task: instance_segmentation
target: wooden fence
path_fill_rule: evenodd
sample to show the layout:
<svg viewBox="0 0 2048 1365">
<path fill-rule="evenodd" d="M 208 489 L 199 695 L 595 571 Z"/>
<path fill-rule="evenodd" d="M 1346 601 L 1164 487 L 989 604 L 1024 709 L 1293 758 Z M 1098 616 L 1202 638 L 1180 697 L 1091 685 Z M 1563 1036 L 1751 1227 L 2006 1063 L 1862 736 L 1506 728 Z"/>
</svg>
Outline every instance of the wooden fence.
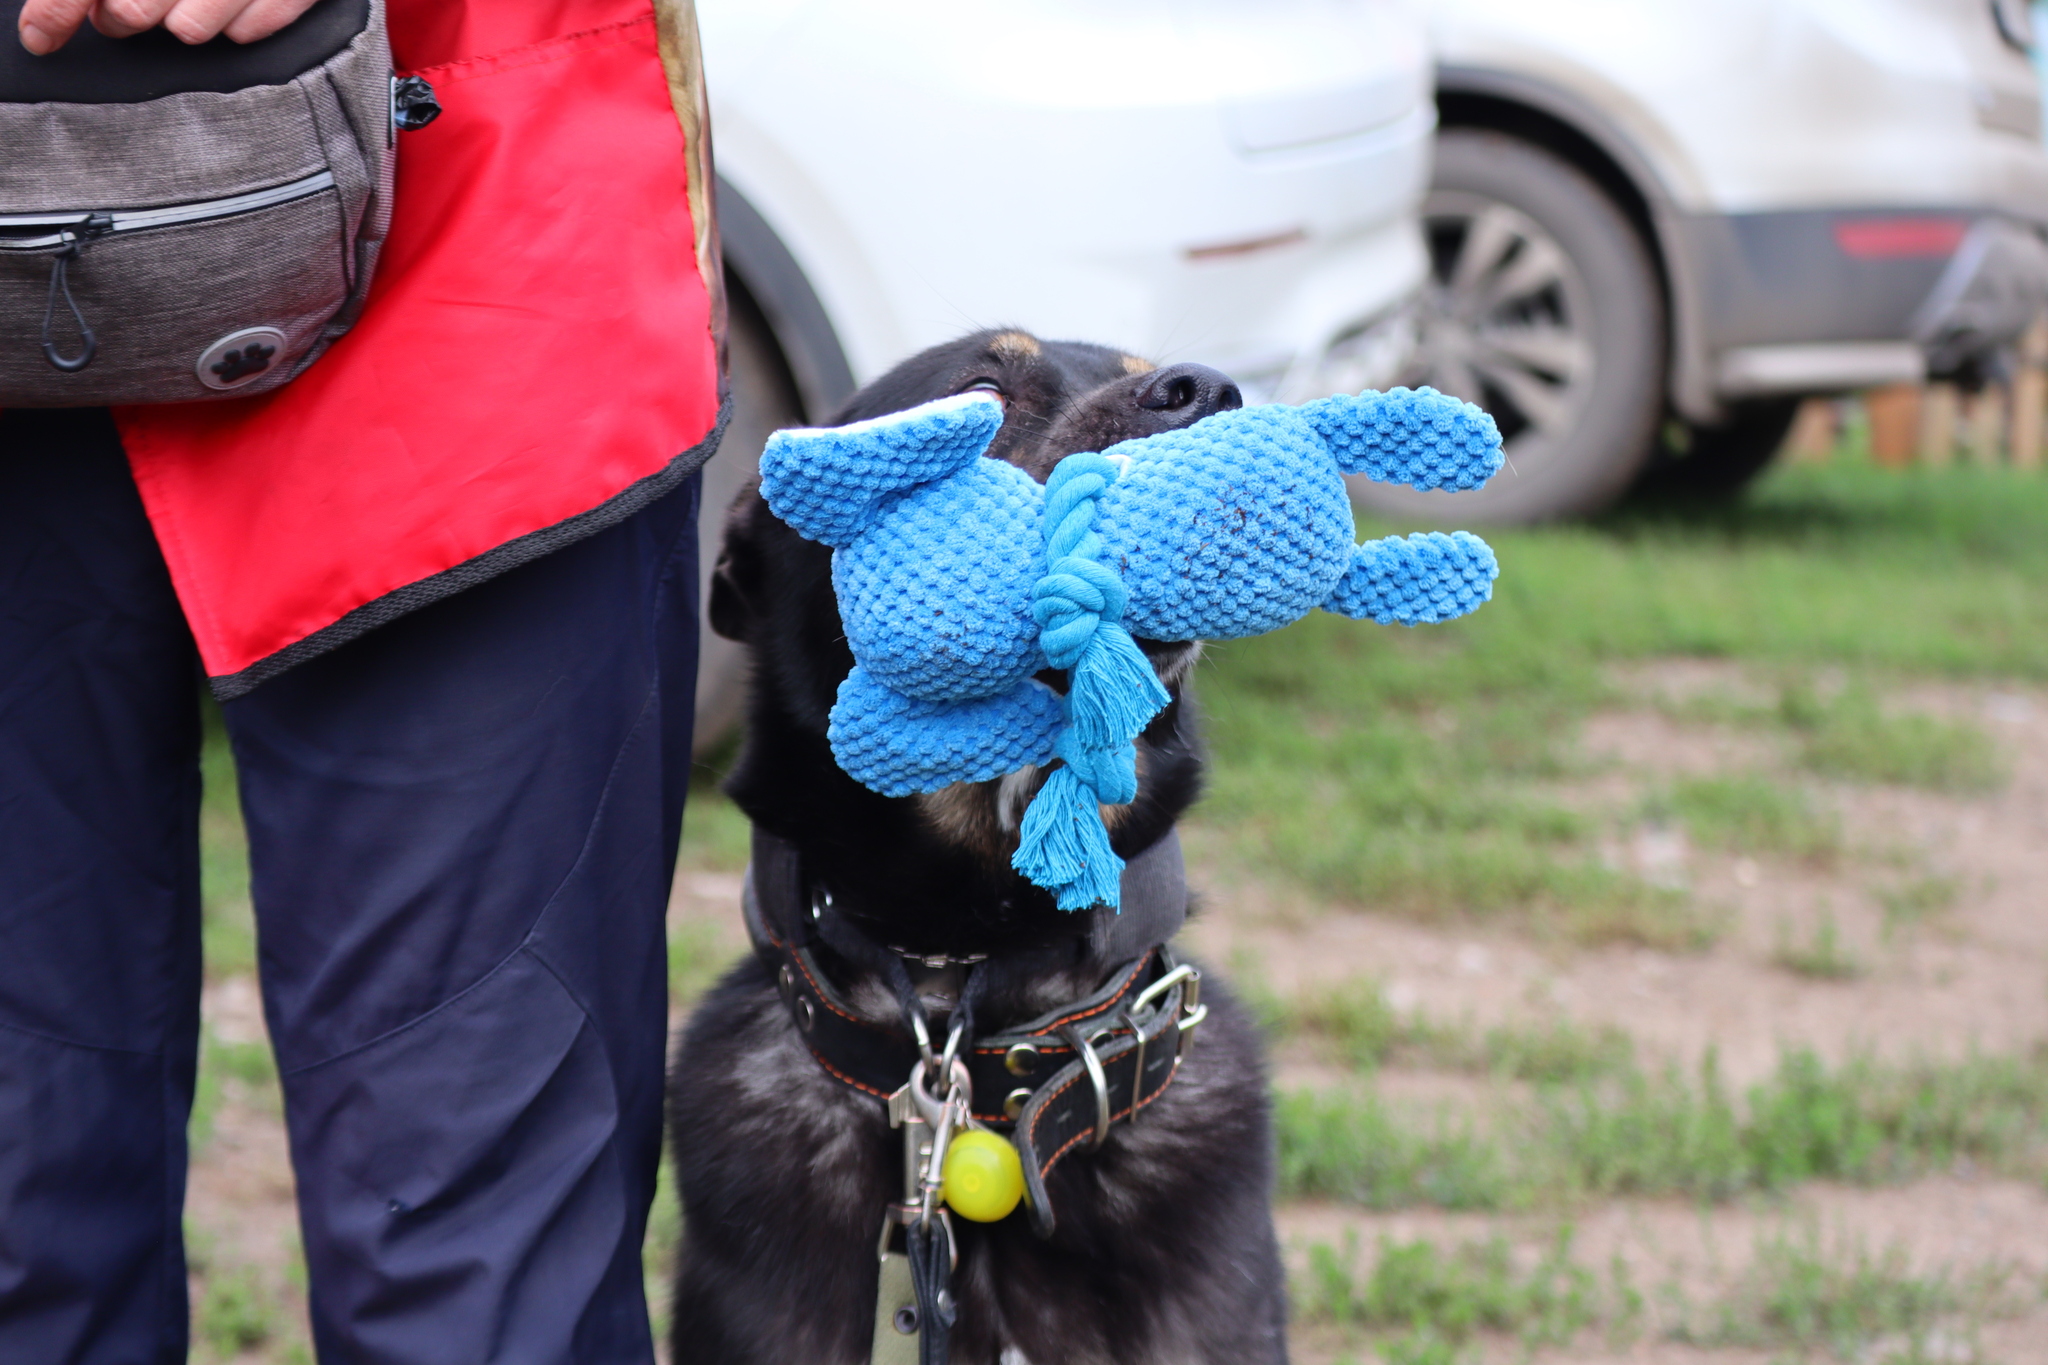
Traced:
<svg viewBox="0 0 2048 1365">
<path fill-rule="evenodd" d="M 2019 348 L 2019 363 L 2009 383 L 1991 383 L 1971 393 L 1947 383 L 1893 385 L 1864 392 L 1856 400 L 1814 399 L 1803 405 L 1787 437 L 1785 454 L 1796 460 L 1824 461 L 1836 451 L 1847 417 L 1847 402 L 1860 402 L 1868 424 L 1869 454 L 1880 466 L 1947 465 L 1963 460 L 1986 465 L 2009 464 L 2017 468 L 2040 469 L 2044 461 L 2044 437 L 2048 437 L 2048 320 L 2030 328 Z"/>
</svg>

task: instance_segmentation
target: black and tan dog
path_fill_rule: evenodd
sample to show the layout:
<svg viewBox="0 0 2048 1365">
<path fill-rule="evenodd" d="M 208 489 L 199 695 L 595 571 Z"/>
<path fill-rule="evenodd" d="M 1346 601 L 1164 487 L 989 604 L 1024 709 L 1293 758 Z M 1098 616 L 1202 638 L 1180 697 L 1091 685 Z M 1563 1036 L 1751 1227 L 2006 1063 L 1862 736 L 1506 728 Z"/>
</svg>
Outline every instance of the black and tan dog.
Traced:
<svg viewBox="0 0 2048 1365">
<path fill-rule="evenodd" d="M 1187 907 L 1173 826 L 1198 793 L 1201 761 L 1185 680 L 1198 646 L 1141 642 L 1175 699 L 1139 738 L 1137 801 L 1105 812 L 1127 871 L 1125 917 L 1067 913 L 1010 868 L 1021 811 L 1040 779 L 1036 770 L 916 798 L 885 799 L 840 771 L 827 744 L 827 713 L 853 661 L 843 638 L 830 577 L 830 551 L 783 526 L 751 487 L 730 510 L 712 595 L 711 627 L 748 647 L 753 673 L 743 753 L 726 789 L 757 827 L 748 916 L 760 952 L 729 973 L 689 1021 L 671 1081 L 674 1152 L 685 1208 L 685 1239 L 673 1303 L 676 1364 L 857 1365 L 877 1340 L 878 1237 L 888 1205 L 904 1197 L 903 1146 L 859 1064 L 867 1044 L 917 1057 L 903 1025 L 906 989 L 920 997 L 939 1039 L 957 1013 L 972 1009 L 971 1045 L 1131 980 L 1133 989 L 1170 962 L 1149 949 L 1179 926 Z M 1099 1110 L 1101 1125 L 1045 1178 L 1035 1208 L 986 1225 L 957 1220 L 950 1360 L 988 1365 L 1120 1365 L 1285 1361 L 1285 1288 L 1270 1216 L 1271 1144 L 1262 1053 L 1249 1021 L 1227 994 L 1204 982 L 1200 1046 L 1175 1062 L 1166 1034 L 1126 1065 L 1171 1083 L 1132 1101 L 1095 1083 L 1074 1087 L 1084 1117 Z M 1063 455 L 1186 425 L 1242 400 L 1224 376 L 1197 365 L 1158 368 L 1112 350 L 1009 332 L 980 333 L 916 356 L 853 397 L 834 423 L 877 417 L 967 389 L 993 389 L 1007 407 L 990 453 L 1042 478 Z M 1074 1061 L 1084 1040 L 1069 1025 L 1045 1034 L 1043 1068 Z M 977 1094 L 973 1107 L 1001 1121 L 1003 1095 Z"/>
</svg>

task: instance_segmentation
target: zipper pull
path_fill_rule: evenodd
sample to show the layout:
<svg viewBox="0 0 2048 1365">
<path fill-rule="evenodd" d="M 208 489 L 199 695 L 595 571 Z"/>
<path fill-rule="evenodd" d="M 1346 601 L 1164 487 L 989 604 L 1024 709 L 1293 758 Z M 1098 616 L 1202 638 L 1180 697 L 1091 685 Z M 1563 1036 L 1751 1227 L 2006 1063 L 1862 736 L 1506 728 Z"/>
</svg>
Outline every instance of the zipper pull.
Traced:
<svg viewBox="0 0 2048 1365">
<path fill-rule="evenodd" d="M 97 355 L 97 339 L 71 292 L 68 276 L 70 263 L 79 256 L 84 245 L 112 231 L 113 219 L 109 213 L 93 213 L 75 230 L 64 230 L 65 244 L 55 253 L 41 332 L 41 349 L 48 363 L 62 373 L 76 373 L 87 367 Z M 83 343 L 79 353 L 68 357 L 59 353 L 53 335 L 56 302 L 60 292 L 76 323 Z"/>
</svg>

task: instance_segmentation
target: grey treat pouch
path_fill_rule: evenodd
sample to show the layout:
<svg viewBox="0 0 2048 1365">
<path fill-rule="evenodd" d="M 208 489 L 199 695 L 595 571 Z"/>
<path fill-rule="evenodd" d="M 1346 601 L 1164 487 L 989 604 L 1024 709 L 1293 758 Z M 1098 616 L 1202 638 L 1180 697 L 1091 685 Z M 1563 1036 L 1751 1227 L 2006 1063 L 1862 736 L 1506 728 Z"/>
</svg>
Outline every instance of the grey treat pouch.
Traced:
<svg viewBox="0 0 2048 1365">
<path fill-rule="evenodd" d="M 12 41 L 12 22 L 0 38 L 0 406 L 49 407 L 192 401 L 263 393 L 291 381 L 354 322 L 363 304 L 390 221 L 393 162 L 400 119 L 419 127 L 439 111 L 421 82 L 394 82 L 382 0 L 322 0 L 280 35 L 244 46 L 221 40 L 189 48 L 160 31 L 112 41 L 84 28 L 58 53 L 36 59 Z M 0 0 L 0 16 L 18 16 L 22 0 Z"/>
</svg>

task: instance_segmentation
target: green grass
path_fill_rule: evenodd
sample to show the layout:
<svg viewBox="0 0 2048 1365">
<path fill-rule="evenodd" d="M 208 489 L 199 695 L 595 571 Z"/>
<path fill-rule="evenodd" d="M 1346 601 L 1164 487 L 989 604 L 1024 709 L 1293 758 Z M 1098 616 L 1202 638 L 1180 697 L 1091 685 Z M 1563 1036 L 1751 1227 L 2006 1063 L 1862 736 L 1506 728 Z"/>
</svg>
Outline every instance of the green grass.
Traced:
<svg viewBox="0 0 2048 1365">
<path fill-rule="evenodd" d="M 1376 1210 L 1428 1205 L 1453 1210 L 1497 1210 L 1534 1204 L 1539 1188 L 1522 1157 L 1471 1118 L 1440 1110 L 1426 1119 L 1395 1109 L 1369 1090 L 1295 1091 L 1277 1096 L 1275 1108 L 1279 1196 L 1283 1198 L 1328 1198 Z"/>
<path fill-rule="evenodd" d="M 226 1362 L 268 1343 L 282 1331 L 281 1309 L 253 1269 L 244 1267 L 229 1269 L 213 1269 L 206 1275 L 202 1292 L 193 1314 L 195 1334 L 213 1359 Z"/>
<path fill-rule="evenodd" d="M 1879 888 L 1876 893 L 1883 908 L 1887 931 L 1922 924 L 1939 916 L 1954 906 L 1961 890 L 1960 878 L 1942 875 L 1925 875 L 1911 878 L 1894 886 Z"/>
<path fill-rule="evenodd" d="M 1680 1284 L 1665 1284 L 1655 1296 L 1668 1311 L 1652 1315 L 1618 1256 L 1603 1277 L 1575 1259 L 1568 1226 L 1542 1246 L 1518 1248 L 1500 1235 L 1450 1245 L 1382 1237 L 1367 1268 L 1354 1233 L 1339 1246 L 1312 1244 L 1291 1288 L 1298 1320 L 1335 1330 L 1345 1341 L 1365 1340 L 1386 1365 L 1463 1365 L 1478 1358 L 1473 1348 L 1482 1336 L 1513 1339 L 1525 1356 L 1539 1346 L 1570 1347 L 1597 1330 L 1616 1346 L 1638 1340 L 1655 1315 L 1655 1335 L 1694 1346 L 1797 1352 L 1798 1359 L 1824 1358 L 1888 1365 L 1976 1362 L 1973 1340 L 1984 1323 L 2025 1309 L 2007 1265 L 1942 1266 L 1916 1272 L 1897 1246 L 1876 1254 L 1853 1242 L 1824 1246 L 1815 1231 L 1759 1235 L 1745 1265 L 1703 1305 L 1695 1305 Z"/>
<path fill-rule="evenodd" d="M 1850 687 L 1825 702 L 1805 688 L 1794 684 L 1783 689 L 1779 718 L 1800 737 L 1800 756 L 1804 766 L 1826 776 L 1963 793 L 1991 792 L 2004 784 L 2007 772 L 1989 737 L 1976 725 L 1917 714 L 1887 714 L 1867 687 Z"/>
<path fill-rule="evenodd" d="M 1937 1328 L 1970 1337 L 1984 1320 L 2007 1314 L 2016 1306 L 2010 1266 L 1992 1265 L 1914 1273 L 1898 1247 L 1875 1255 L 1859 1244 L 1824 1248 L 1817 1233 L 1810 1230 L 1799 1236 L 1777 1235 L 1759 1239 L 1752 1261 L 1729 1293 L 1707 1314 L 1704 1326 L 1682 1321 L 1670 1335 L 1699 1345 L 1824 1352 L 1846 1362 L 1870 1359 L 1869 1348 L 1883 1341 L 1894 1344 L 1883 1360 L 1901 1365 L 1929 1360 L 1930 1339 Z M 1956 1361 L 1952 1343 L 1939 1359 Z"/>
<path fill-rule="evenodd" d="M 266 1042 L 232 1043 L 219 1039 L 210 1028 L 203 1028 L 192 1108 L 188 1122 L 188 1144 L 195 1154 L 211 1140 L 219 1108 L 225 1096 L 225 1082 L 232 1080 L 243 1086 L 244 1100 L 275 1109 L 281 1102 L 274 1056 Z"/>
<path fill-rule="evenodd" d="M 1866 680 L 1828 689 L 1817 687 L 1808 670 L 1795 668 L 1776 681 L 1776 702 L 1766 705 L 1748 704 L 1709 694 L 1660 707 L 1682 721 L 1732 724 L 1777 732 L 1793 740 L 1788 757 L 1799 766 L 1823 776 L 1858 782 L 1891 784 L 1966 795 L 1992 792 L 2003 786 L 2010 773 L 1989 735 L 1977 724 L 1886 707 Z"/>
<path fill-rule="evenodd" d="M 682 1216 L 670 1154 L 665 1142 L 657 1173 L 657 1185 L 642 1250 L 644 1291 L 649 1309 L 652 1333 L 657 1342 L 665 1342 L 669 1334 L 672 1290 L 682 1237 Z"/>
<path fill-rule="evenodd" d="M 1530 1100 L 1484 1118 L 1443 1109 L 1424 1115 L 1389 1104 L 1366 1087 L 1283 1094 L 1275 1109 L 1282 1196 L 1333 1199 L 1379 1210 L 1431 1204 L 1446 1209 L 1509 1210 L 1594 1197 L 1678 1195 L 1717 1201 L 1821 1178 L 1873 1184 L 1906 1179 L 1963 1161 L 2038 1176 L 2048 1153 L 2048 1050 L 2020 1056 L 1975 1056 L 1949 1063 L 1885 1064 L 1863 1059 L 1832 1068 L 1808 1051 L 1790 1051 L 1772 1077 L 1738 1097 L 1721 1079 L 1711 1053 L 1696 1074 L 1631 1068 L 1603 1080 L 1544 1087 Z"/>
<path fill-rule="evenodd" d="M 751 826 L 739 809 L 716 788 L 708 769 L 699 768 L 703 780 L 693 781 L 686 805 L 678 860 L 687 866 L 711 870 L 737 872 L 745 867 L 750 857 Z"/>
<path fill-rule="evenodd" d="M 207 975 L 211 980 L 256 970 L 256 937 L 251 903 L 248 852 L 232 758 L 219 708 L 210 699 L 204 702 L 205 731 L 201 762 L 203 793 L 200 820 L 204 956 Z"/>
<path fill-rule="evenodd" d="M 1396 1334 L 1380 1348 L 1386 1359 L 1456 1359 L 1455 1349 L 1482 1332 L 1512 1335 L 1526 1347 L 1567 1344 L 1587 1328 L 1612 1315 L 1596 1277 L 1572 1259 L 1570 1231 L 1566 1229 L 1529 1266 L 1523 1267 L 1504 1236 L 1443 1249 L 1429 1241 L 1380 1238 L 1370 1271 L 1360 1272 L 1357 1237 L 1348 1236 L 1340 1249 L 1319 1243 L 1309 1248 L 1306 1271 L 1293 1285 L 1298 1317 L 1344 1329 Z"/>
<path fill-rule="evenodd" d="M 1842 941 L 1836 920 L 1831 912 L 1824 912 L 1805 942 L 1795 940 L 1789 929 L 1782 929 L 1772 959 L 1775 964 L 1798 975 L 1818 980 L 1848 981 L 1859 978 L 1867 972 L 1866 964 Z"/>
<path fill-rule="evenodd" d="M 1780 469 L 1734 507 L 1690 514 L 1628 511 L 1593 526 L 1489 532 L 1503 569 L 1493 602 L 1463 621 L 1407 632 L 1317 614 L 1281 633 L 1211 648 L 1198 680 L 1215 758 L 1204 833 L 1255 868 L 1288 877 L 1329 898 L 1431 918 L 1505 919 L 1581 941 L 1620 940 L 1678 948 L 1710 940 L 1713 925 L 1678 896 L 1601 865 L 1593 849 L 1598 822 L 1544 793 L 1572 770 L 1569 746 L 1583 717 L 1614 699 L 1604 679 L 1610 665 L 1675 656 L 1737 661 L 1784 673 L 1843 667 L 1877 677 L 2048 677 L 2048 480 L 1996 470 L 1881 471 L 1854 462 Z M 1797 732 L 1802 760 L 1825 774 L 1980 791 L 2000 777 L 1973 727 L 1887 713 L 1852 690 L 1815 709 L 1798 697 L 1776 720 Z"/>
<path fill-rule="evenodd" d="M 1256 976 L 1240 972 L 1240 980 L 1254 983 L 1247 996 L 1271 1037 L 1302 1038 L 1318 1042 L 1345 1064 L 1366 1072 L 1391 1063 L 1493 1075 L 1521 1081 L 1554 1082 L 1585 1080 L 1627 1069 L 1633 1061 L 1633 1044 L 1626 1034 L 1610 1026 L 1590 1028 L 1563 1017 L 1478 1028 L 1467 1022 L 1451 1023 L 1393 1009 L 1377 982 L 1362 979 L 1284 999 L 1256 984 Z"/>
<path fill-rule="evenodd" d="M 1743 853 L 1782 856 L 1822 865 L 1832 862 L 1841 849 L 1840 826 L 1832 814 L 1817 809 L 1809 796 L 1795 787 L 1758 774 L 1680 779 L 1645 802 L 1645 815 L 1654 820 L 1677 820 L 1696 844 Z"/>
</svg>

